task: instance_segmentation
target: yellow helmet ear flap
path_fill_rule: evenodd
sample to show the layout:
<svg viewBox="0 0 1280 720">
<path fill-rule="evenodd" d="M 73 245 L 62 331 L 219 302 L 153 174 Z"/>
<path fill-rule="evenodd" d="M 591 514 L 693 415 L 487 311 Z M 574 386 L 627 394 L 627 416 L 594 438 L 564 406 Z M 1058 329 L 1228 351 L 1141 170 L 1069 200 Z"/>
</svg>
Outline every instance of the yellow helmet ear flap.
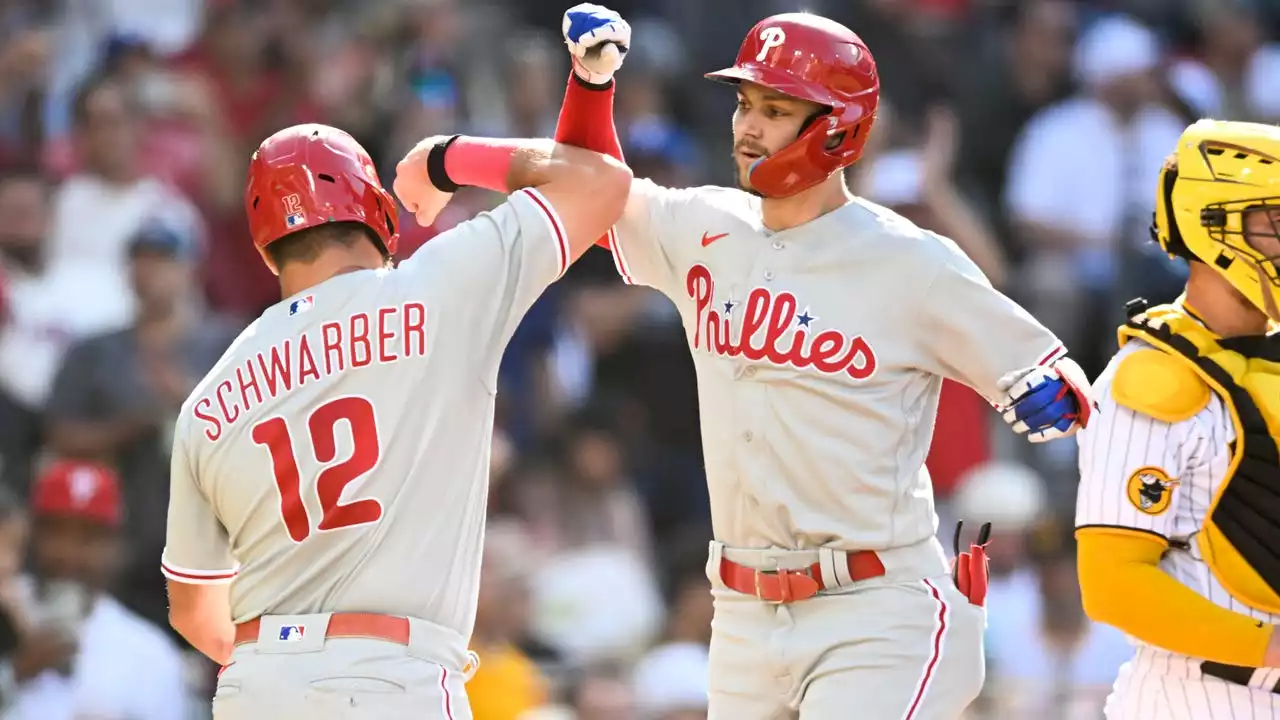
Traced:
<svg viewBox="0 0 1280 720">
<path fill-rule="evenodd" d="M 1150 229 L 1152 239 L 1169 255 L 1191 261 L 1198 260 L 1185 244 L 1172 211 L 1173 190 L 1178 177 L 1178 167 L 1176 154 L 1171 154 L 1166 159 L 1160 173 L 1153 222 Z"/>
</svg>

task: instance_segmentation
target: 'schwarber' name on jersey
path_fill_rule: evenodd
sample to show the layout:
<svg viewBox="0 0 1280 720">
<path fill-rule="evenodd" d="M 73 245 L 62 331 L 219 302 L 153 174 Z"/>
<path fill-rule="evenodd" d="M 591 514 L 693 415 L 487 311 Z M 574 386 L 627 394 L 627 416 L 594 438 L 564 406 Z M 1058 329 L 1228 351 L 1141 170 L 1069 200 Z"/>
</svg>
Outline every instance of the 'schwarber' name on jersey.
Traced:
<svg viewBox="0 0 1280 720">
<path fill-rule="evenodd" d="M 691 267 L 686 276 L 686 289 L 690 298 L 695 301 L 697 310 L 693 346 L 731 359 L 739 356 L 754 361 L 765 360 L 773 364 L 800 369 L 811 367 L 825 374 L 844 373 L 857 380 L 865 380 L 874 374 L 877 362 L 872 346 L 860 335 L 851 337 L 838 330 L 828 329 L 814 333 L 810 324 L 818 318 L 810 316 L 807 309 L 800 314 L 797 296 L 785 291 L 774 293 L 763 287 L 752 288 L 744 302 L 727 301 L 715 304 L 714 277 L 706 266 L 698 264 Z M 737 339 L 733 338 L 731 319 L 735 315 L 742 318 Z M 787 333 L 794 328 L 789 345 L 785 342 Z"/>
<path fill-rule="evenodd" d="M 350 315 L 345 322 L 337 321 L 323 323 L 318 329 L 279 341 L 266 352 L 259 352 L 235 368 L 234 375 L 222 379 L 192 405 L 192 413 L 205 427 L 205 437 L 215 442 L 223 435 L 224 427 L 233 425 L 248 411 L 267 400 L 348 369 L 362 368 L 375 362 L 386 364 L 408 357 L 420 357 L 426 354 L 426 307 L 420 302 L 409 302 L 397 307 L 382 307 L 373 314 L 363 312 Z"/>
</svg>

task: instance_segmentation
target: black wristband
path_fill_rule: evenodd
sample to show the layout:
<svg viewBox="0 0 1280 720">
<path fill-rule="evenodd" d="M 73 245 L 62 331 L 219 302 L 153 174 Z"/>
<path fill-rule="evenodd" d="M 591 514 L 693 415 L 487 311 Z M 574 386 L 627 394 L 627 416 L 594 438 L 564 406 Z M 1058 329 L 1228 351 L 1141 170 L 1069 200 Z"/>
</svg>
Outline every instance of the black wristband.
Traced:
<svg viewBox="0 0 1280 720">
<path fill-rule="evenodd" d="M 614 79 L 612 78 L 603 83 L 592 83 L 585 80 L 575 72 L 572 75 L 577 84 L 588 90 L 595 91 L 603 91 L 612 88 L 614 84 Z"/>
<path fill-rule="evenodd" d="M 428 178 L 434 187 L 443 192 L 450 193 L 456 193 L 461 187 L 450 178 L 445 168 L 445 153 L 449 146 L 462 135 L 458 134 L 438 143 L 430 150 L 426 161 Z"/>
</svg>

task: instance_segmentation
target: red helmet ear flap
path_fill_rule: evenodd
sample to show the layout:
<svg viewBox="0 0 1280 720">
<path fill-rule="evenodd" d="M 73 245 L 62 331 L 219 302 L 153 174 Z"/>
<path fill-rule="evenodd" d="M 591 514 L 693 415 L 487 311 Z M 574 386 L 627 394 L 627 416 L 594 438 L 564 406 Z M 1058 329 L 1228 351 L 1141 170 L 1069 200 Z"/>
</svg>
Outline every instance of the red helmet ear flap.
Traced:
<svg viewBox="0 0 1280 720">
<path fill-rule="evenodd" d="M 839 115 L 834 111 L 819 114 L 808 122 L 797 139 L 779 151 L 754 163 L 747 174 L 752 189 L 765 197 L 778 198 L 791 196 L 821 183 L 834 172 L 853 164 L 861 157 L 875 119 L 874 110 L 857 103 L 839 109 Z"/>
</svg>

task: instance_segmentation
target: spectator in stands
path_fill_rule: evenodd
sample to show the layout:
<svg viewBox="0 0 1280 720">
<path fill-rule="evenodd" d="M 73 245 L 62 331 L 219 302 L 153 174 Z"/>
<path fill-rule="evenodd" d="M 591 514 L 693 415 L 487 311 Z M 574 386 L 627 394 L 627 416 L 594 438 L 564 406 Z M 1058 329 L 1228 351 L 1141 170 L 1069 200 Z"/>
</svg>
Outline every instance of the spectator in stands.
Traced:
<svg viewBox="0 0 1280 720">
<path fill-rule="evenodd" d="M 1084 614 L 1076 573 L 1074 542 L 1065 526 L 1047 530 L 1044 544 L 1035 548 L 1035 565 L 1025 571 L 1026 595 L 1016 604 L 1006 607 L 1009 617 L 1000 617 L 1001 632 L 992 639 L 1000 644 L 990 679 L 995 701 L 994 718 L 1034 718 L 1055 715 L 1070 720 L 1090 720 L 1101 717 L 1107 695 L 1122 665 L 1132 656 L 1132 647 L 1123 633 L 1109 626 L 1091 621 Z"/>
<path fill-rule="evenodd" d="M 29 527 L 28 519 L 16 494 L 0 484 L 0 713 L 13 702 L 17 690 L 16 677 L 29 678 L 45 667 L 62 663 L 74 647 L 63 638 L 49 633 L 31 632 L 31 605 L 27 583 L 20 573 L 28 550 L 27 543 Z"/>
<path fill-rule="evenodd" d="M 546 704 L 550 696 L 548 683 L 533 660 L 522 651 L 519 644 L 526 634 L 529 614 L 529 590 L 530 556 L 528 539 L 517 521 L 489 523 L 486 533 L 479 599 L 471 647 L 480 657 L 480 667 L 467 686 L 474 720 L 517 720 L 521 714 Z"/>
<path fill-rule="evenodd" d="M 1019 275 L 1027 289 L 1026 307 L 1069 346 L 1091 377 L 1100 370 L 1112 341 L 1097 328 L 1113 326 L 1123 319 L 1119 290 L 1157 300 L 1150 291 L 1161 290 L 1159 268 L 1170 263 L 1156 263 L 1129 277 L 1120 277 L 1126 258 L 1149 245 L 1147 231 L 1155 200 L 1149 184 L 1184 126 L 1174 113 L 1152 102 L 1158 92 L 1155 75 L 1163 59 L 1155 33 L 1128 17 L 1115 16 L 1102 19 L 1084 31 L 1075 48 L 1074 69 L 1083 86 L 1082 93 L 1039 112 L 1022 130 L 1011 152 L 1005 198 L 1018 240 L 1028 253 L 1024 269 Z"/>
<path fill-rule="evenodd" d="M 529 33 L 515 38 L 507 45 L 508 56 L 505 71 L 507 80 L 506 95 L 508 120 L 502 134 L 513 137 L 554 137 L 559 110 L 558 100 L 563 94 L 563 86 L 568 69 L 563 61 L 563 49 L 543 34 Z M 484 119 L 477 118 L 477 123 L 482 123 Z"/>
<path fill-rule="evenodd" d="M 136 322 L 125 329 L 87 338 L 71 348 L 56 379 L 47 412 L 50 447 L 58 455 L 100 460 L 118 467 L 125 481 L 124 500 L 130 520 L 127 530 L 131 551 L 120 589 L 121 600 L 161 628 L 168 629 L 166 595 L 156 567 L 164 543 L 168 487 L 171 434 L 177 412 L 196 382 L 211 368 L 237 334 L 237 326 L 208 315 L 201 306 L 193 279 L 199 249 L 194 238 L 159 221 L 144 225 L 128 242 L 129 269 L 138 311 Z"/>
<path fill-rule="evenodd" d="M 36 24 L 38 19 L 22 12 L 10 12 L 0 18 L 0 164 L 33 164 L 39 161 L 43 135 L 40 114 L 44 93 L 43 81 L 55 47 L 49 31 Z"/>
<path fill-rule="evenodd" d="M 103 332 L 120 328 L 130 322 L 136 309 L 129 285 L 129 260 L 126 245 L 146 221 L 159 217 L 184 234 L 203 239 L 202 221 L 193 205 L 179 192 L 141 171 L 139 149 L 140 109 L 119 81 L 96 76 L 87 81 L 76 94 L 73 109 L 76 146 L 81 164 L 80 170 L 64 181 L 56 193 L 47 255 L 51 268 L 66 274 L 79 297 L 94 299 L 79 304 L 78 313 L 85 328 L 91 332 Z"/>
<path fill-rule="evenodd" d="M 589 408 L 578 413 L 566 422 L 563 433 L 563 465 L 566 470 L 560 498 L 561 525 L 564 548 L 579 548 L 597 545 L 609 545 L 627 550 L 643 562 L 652 561 L 652 540 L 649 534 L 643 504 L 627 475 L 621 445 L 614 429 L 615 421 L 600 408 Z"/>
<path fill-rule="evenodd" d="M 1176 60 L 1170 69 L 1170 81 L 1175 91 L 1201 117 L 1229 118 L 1240 121 L 1272 122 L 1280 119 L 1280 105 L 1274 85 L 1280 44 L 1264 45 L 1264 27 L 1257 3 L 1246 0 L 1195 0 L 1191 4 L 1200 38 L 1198 55 Z"/>
<path fill-rule="evenodd" d="M 1131 652 L 1122 634 L 1085 618 L 1074 576 L 1073 542 L 1065 528 L 1071 526 L 1052 515 L 1053 504 L 1041 478 L 1022 465 L 996 461 L 972 472 L 963 480 L 949 513 L 971 521 L 989 521 L 993 527 L 989 551 L 991 578 L 987 606 L 990 610 L 986 646 L 990 667 L 980 707 L 990 719 L 1041 717 L 1059 708 L 1074 707 L 1067 720 L 1097 718 L 1111 682 Z"/>
<path fill-rule="evenodd" d="M 40 417 L 58 367 L 67 348 L 83 330 L 77 310 L 83 303 L 74 285 L 48 271 L 46 242 L 49 220 L 49 185 L 35 170 L 16 170 L 0 173 L 0 271 L 0 464 L 0 479 L 21 495 L 27 492 L 30 468 L 41 442 Z"/>
<path fill-rule="evenodd" d="M 21 642 L 45 643 L 38 653 L 20 645 L 11 667 L 13 681 L 18 684 L 14 701 L 5 717 L 15 720 L 72 720 L 85 717 L 127 717 L 139 720 L 185 720 L 189 713 L 180 651 L 166 635 L 118 603 L 106 590 L 121 563 L 123 510 L 117 476 L 103 465 L 74 461 L 60 461 L 51 465 L 37 480 L 32 491 L 34 577 L 30 581 L 30 636 Z"/>
<path fill-rule="evenodd" d="M 1009 152 L 1019 132 L 1033 115 L 1050 103 L 1062 99 L 1070 88 L 1069 77 L 1071 50 L 1076 31 L 1075 6 L 1066 0 L 1029 0 L 1014 5 L 1015 19 L 1007 32 L 1000 35 L 1000 42 L 971 64 L 965 63 L 960 73 L 955 110 L 960 125 L 958 157 L 955 168 L 957 182 L 976 209 L 992 225 L 1004 254 L 1016 260 L 1023 250 L 1015 244 L 1000 200 L 1004 193 Z"/>
<path fill-rule="evenodd" d="M 710 626 L 713 608 L 711 589 L 705 570 L 705 544 L 685 552 L 667 587 L 667 616 L 666 629 L 661 643 L 648 652 L 637 664 L 633 676 L 634 692 L 642 720 L 706 720 L 708 689 Z"/>
<path fill-rule="evenodd" d="M 635 699 L 630 685 L 616 667 L 605 665 L 592 667 L 585 670 L 570 691 L 571 705 L 576 713 L 576 720 L 639 720 L 636 710 Z"/>
</svg>

